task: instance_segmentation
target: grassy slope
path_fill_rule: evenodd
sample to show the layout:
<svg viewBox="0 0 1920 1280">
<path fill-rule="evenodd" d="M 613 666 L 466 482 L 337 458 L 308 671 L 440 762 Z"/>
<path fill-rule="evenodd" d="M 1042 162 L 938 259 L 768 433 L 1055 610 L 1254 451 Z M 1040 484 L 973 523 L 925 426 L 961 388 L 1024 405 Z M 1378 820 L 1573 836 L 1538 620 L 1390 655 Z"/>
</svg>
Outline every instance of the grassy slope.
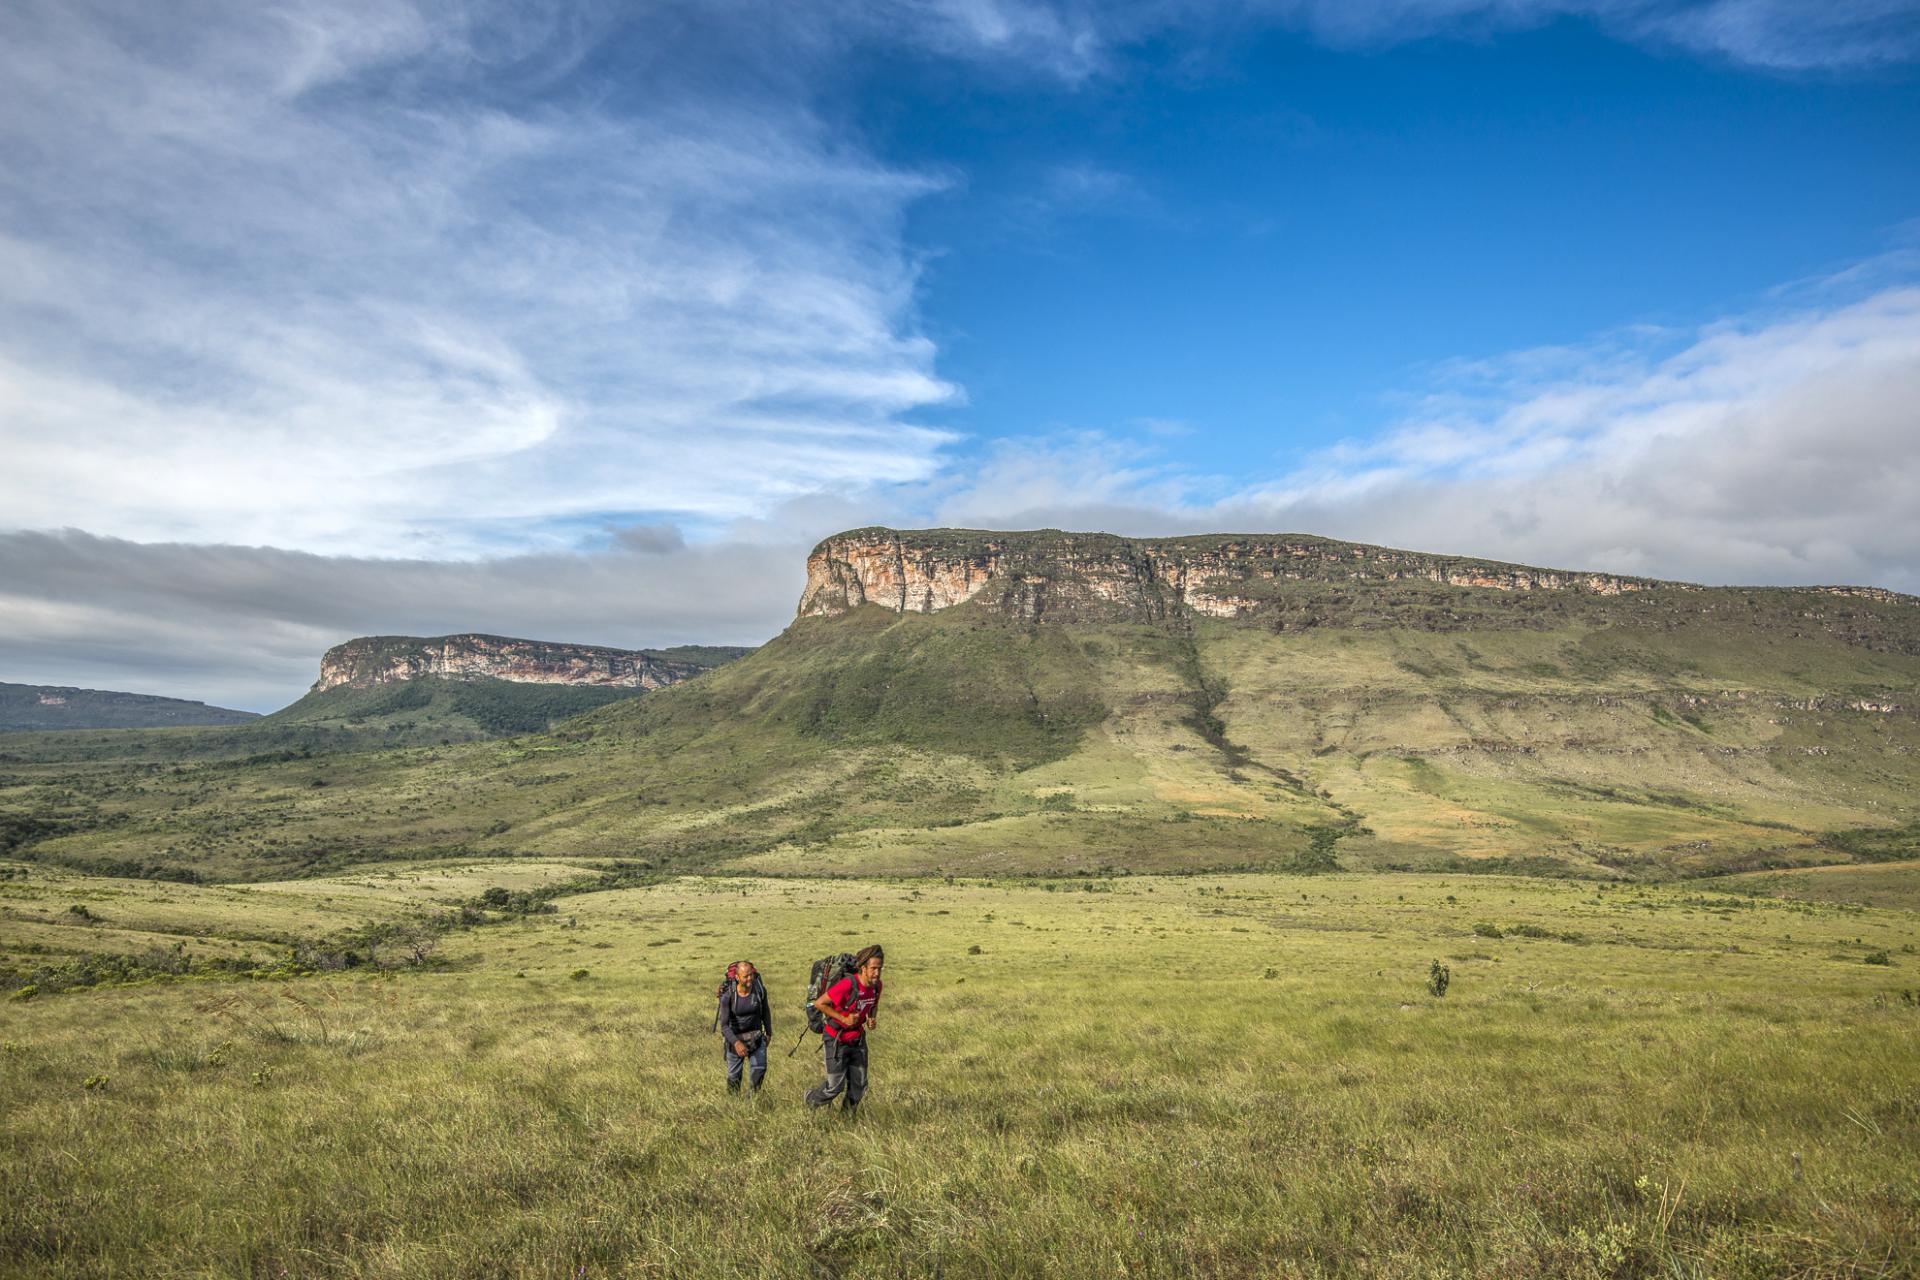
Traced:
<svg viewBox="0 0 1920 1280">
<path fill-rule="evenodd" d="M 1296 866 L 1336 859 L 1348 867 L 1551 867 L 1593 874 L 1688 875 L 1787 863 L 1912 856 L 1914 828 L 1865 844 L 1821 840 L 1838 829 L 1912 823 L 1920 787 L 1920 657 L 1822 632 L 1776 600 L 1762 610 L 1739 592 L 1586 604 L 1412 585 L 1409 606 L 1450 631 L 1383 626 L 1376 590 L 1356 600 L 1310 584 L 1288 599 L 1317 625 L 1277 630 L 1235 624 L 1016 626 L 974 606 L 902 618 L 877 609 L 801 624 L 756 653 L 688 684 L 602 709 L 541 736 L 390 752 L 197 763 L 61 762 L 57 748 L 0 765 L 0 810 L 70 824 L 30 850 L 73 866 L 188 866 L 213 877 L 272 878 L 400 854 L 629 854 L 672 866 L 812 872 Z M 1901 703 L 1895 715 L 1844 708 L 1860 696 Z"/>
<path fill-rule="evenodd" d="M 1920 1271 L 1920 1012 L 1899 994 L 1914 988 L 1920 927 L 1913 912 L 1500 877 L 1334 875 L 1018 883 L 704 880 L 563 899 L 559 913 L 453 935 L 436 972 L 107 988 L 9 1004 L 1 1065 L 1 1276 L 557 1277 L 631 1275 L 1253 1276 L 1888 1277 Z M 27 870 L 5 881 L 6 928 L 84 902 L 108 923 L 41 927 L 77 937 L 136 922 L 195 938 L 248 927 L 255 894 L 297 894 L 319 921 L 460 895 L 535 869 L 519 864 L 362 869 L 345 878 L 242 890 L 171 887 L 166 921 L 143 886 Z M 891 955 L 868 1104 L 854 1125 L 798 1105 L 818 1065 L 785 1056 L 807 961 L 821 949 L 881 938 Z M 767 1095 L 728 1099 L 708 1021 L 714 976 L 743 950 L 765 969 L 780 1022 Z M 1452 970 L 1443 1000 L 1424 991 L 1433 959 Z"/>
</svg>

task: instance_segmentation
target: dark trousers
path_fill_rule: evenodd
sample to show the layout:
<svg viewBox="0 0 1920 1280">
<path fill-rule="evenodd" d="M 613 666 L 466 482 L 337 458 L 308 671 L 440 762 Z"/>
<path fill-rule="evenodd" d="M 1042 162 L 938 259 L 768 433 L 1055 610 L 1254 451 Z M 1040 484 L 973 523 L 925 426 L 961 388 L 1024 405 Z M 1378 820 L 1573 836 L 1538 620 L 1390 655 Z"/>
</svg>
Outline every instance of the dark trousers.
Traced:
<svg viewBox="0 0 1920 1280">
<path fill-rule="evenodd" d="M 767 1041 L 764 1036 L 747 1043 L 748 1055 L 743 1057 L 734 1053 L 731 1042 L 726 1043 L 723 1047 L 727 1068 L 727 1088 L 738 1089 L 744 1068 L 750 1061 L 752 1069 L 749 1087 L 756 1090 L 760 1087 L 767 1069 Z"/>
<path fill-rule="evenodd" d="M 868 1080 L 868 1058 L 866 1041 L 863 1035 L 859 1040 L 848 1042 L 823 1037 L 823 1058 L 825 1077 L 824 1083 L 808 1094 L 807 1101 L 814 1106 L 828 1106 L 844 1092 L 846 1108 L 857 1106 L 866 1091 Z"/>
</svg>

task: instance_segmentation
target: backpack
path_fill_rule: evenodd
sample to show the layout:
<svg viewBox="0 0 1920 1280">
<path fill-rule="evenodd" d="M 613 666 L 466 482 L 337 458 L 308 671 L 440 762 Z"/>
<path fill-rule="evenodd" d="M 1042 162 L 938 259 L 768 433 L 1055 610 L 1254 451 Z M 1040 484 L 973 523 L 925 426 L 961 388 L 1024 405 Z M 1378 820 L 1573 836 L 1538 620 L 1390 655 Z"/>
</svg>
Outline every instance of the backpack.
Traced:
<svg viewBox="0 0 1920 1280">
<path fill-rule="evenodd" d="M 805 1008 L 809 1031 L 823 1035 L 825 1028 L 825 1016 L 815 1007 L 815 1003 L 824 992 L 841 979 L 854 973 L 854 956 L 848 953 L 823 957 L 812 965 L 807 992 Z"/>
<path fill-rule="evenodd" d="M 729 990 L 737 987 L 738 961 L 729 965 L 722 981 L 716 989 L 715 998 L 716 1006 L 713 1025 L 713 1030 L 717 1032 L 720 1019 L 720 1002 Z M 767 997 L 764 985 L 756 966 L 751 990 L 765 1003 Z"/>
</svg>

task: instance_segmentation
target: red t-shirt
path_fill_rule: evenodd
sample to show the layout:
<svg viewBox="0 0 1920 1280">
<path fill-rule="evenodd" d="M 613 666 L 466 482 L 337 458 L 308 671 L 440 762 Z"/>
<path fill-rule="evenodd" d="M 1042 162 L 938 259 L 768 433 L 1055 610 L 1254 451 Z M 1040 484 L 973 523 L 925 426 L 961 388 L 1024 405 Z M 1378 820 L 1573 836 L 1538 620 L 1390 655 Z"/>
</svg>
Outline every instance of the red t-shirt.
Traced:
<svg viewBox="0 0 1920 1280">
<path fill-rule="evenodd" d="M 852 1028 L 845 1027 L 831 1018 L 825 1019 L 825 1034 L 843 1042 L 851 1042 L 860 1039 L 864 1033 L 865 1024 L 871 1019 L 876 1009 L 884 983 L 879 981 L 869 989 L 854 976 L 849 976 L 832 985 L 825 994 L 829 1003 L 843 1014 L 853 1014 L 857 1020 Z"/>
</svg>

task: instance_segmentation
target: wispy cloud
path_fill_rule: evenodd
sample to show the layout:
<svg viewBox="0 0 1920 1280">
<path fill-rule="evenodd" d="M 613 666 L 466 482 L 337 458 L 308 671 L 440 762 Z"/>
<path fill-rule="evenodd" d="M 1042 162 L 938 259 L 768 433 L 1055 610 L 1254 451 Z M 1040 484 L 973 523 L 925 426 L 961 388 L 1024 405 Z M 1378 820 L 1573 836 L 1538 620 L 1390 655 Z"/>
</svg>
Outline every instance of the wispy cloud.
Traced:
<svg viewBox="0 0 1920 1280">
<path fill-rule="evenodd" d="M 958 0 L 921 6 L 930 14 L 945 14 L 943 28 L 957 49 L 1017 59 L 1058 78 L 1078 82 L 1123 64 L 1127 47 L 1157 37 L 1240 32 L 1272 26 L 1301 31 L 1337 47 L 1377 47 L 1436 37 L 1478 38 L 1564 19 L 1587 20 L 1618 39 L 1725 59 L 1734 64 L 1779 71 L 1847 70 L 1909 63 L 1920 57 L 1920 5 L 1911 0 L 1834 0 L 1825 4 L 1796 0 L 1252 0 L 1234 5 L 1207 0 L 1121 0 L 1098 4 L 1077 0 Z"/>
<path fill-rule="evenodd" d="M 220 5 L 169 32 L 148 7 L 27 2 L 0 47 L 0 271 L 13 283 L 0 307 L 0 404 L 9 456 L 0 502 L 14 526 L 81 525 L 101 533 L 359 552 L 487 551 L 499 529 L 594 511 L 671 511 L 722 520 L 827 484 L 906 481 L 930 473 L 945 434 L 911 424 L 912 410 L 953 398 L 912 318 L 914 266 L 898 235 L 903 208 L 936 184 L 841 148 L 800 102 L 715 90 L 617 114 L 603 103 L 616 86 L 593 77 L 559 94 L 515 94 L 513 86 L 566 75 L 582 55 L 567 13 L 460 7 Z"/>
</svg>

